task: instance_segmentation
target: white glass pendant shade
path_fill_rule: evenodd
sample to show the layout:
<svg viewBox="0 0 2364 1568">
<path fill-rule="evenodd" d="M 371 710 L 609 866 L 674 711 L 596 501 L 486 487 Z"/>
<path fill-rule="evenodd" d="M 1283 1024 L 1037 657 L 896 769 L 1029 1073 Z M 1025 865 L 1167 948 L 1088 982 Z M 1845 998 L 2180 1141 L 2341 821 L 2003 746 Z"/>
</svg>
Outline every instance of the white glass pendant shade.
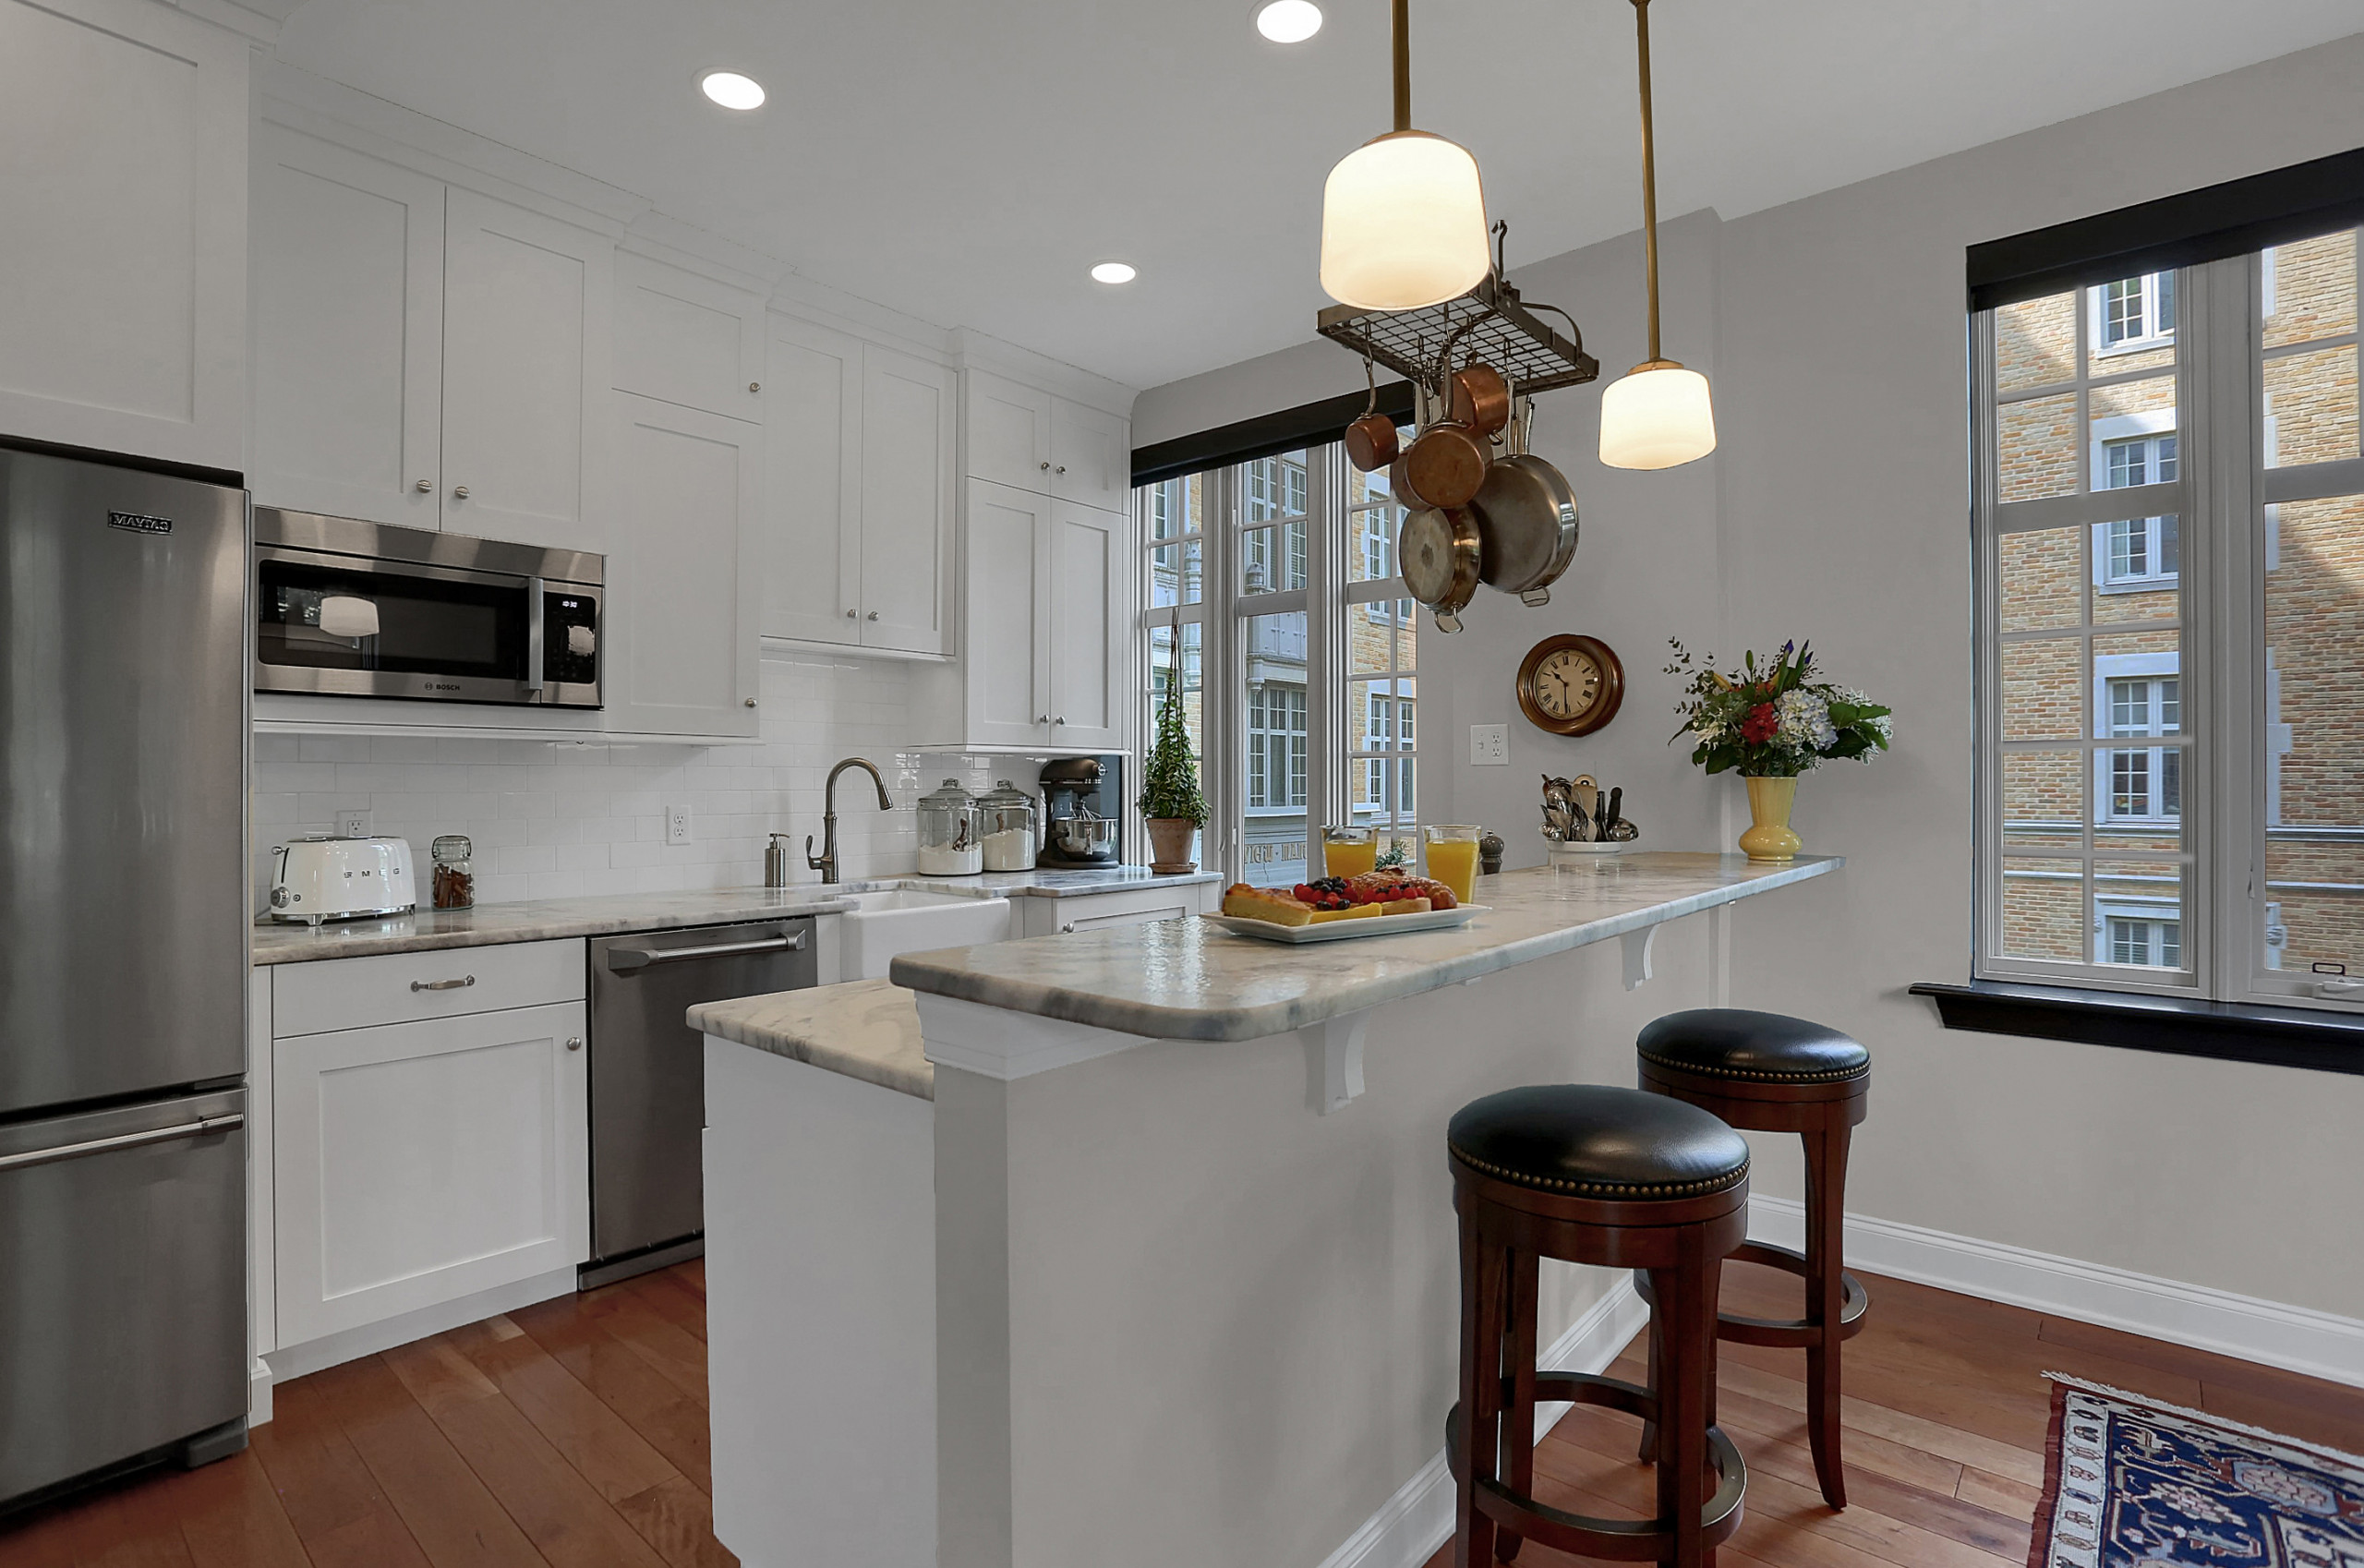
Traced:
<svg viewBox="0 0 2364 1568">
<path fill-rule="evenodd" d="M 1433 305 L 1465 294 L 1490 272 L 1490 256 L 1480 175 L 1474 156 L 1456 143 L 1424 132 L 1398 130 L 1367 142 L 1335 164 L 1325 185 L 1321 276 L 1325 292 L 1342 303 L 1362 309 L 1404 310 Z"/>
<path fill-rule="evenodd" d="M 1670 361 L 1653 361 L 1640 366 L 1604 391 L 1601 407 L 1598 456 L 1605 465 L 1628 469 L 1662 469 L 1687 463 L 1712 452 L 1718 443 L 1707 377 Z"/>
</svg>

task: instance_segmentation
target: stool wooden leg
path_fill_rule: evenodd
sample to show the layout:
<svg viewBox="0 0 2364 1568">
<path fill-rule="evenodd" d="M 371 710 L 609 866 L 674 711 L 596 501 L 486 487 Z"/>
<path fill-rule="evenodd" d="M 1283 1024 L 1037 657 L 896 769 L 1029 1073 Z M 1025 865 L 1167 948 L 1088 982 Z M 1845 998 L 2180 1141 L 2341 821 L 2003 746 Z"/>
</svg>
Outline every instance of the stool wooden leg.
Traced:
<svg viewBox="0 0 2364 1568">
<path fill-rule="evenodd" d="M 1707 1393 L 1705 1379 L 1711 1366 L 1715 1303 L 1708 1294 L 1705 1233 L 1697 1227 L 1686 1227 L 1677 1268 L 1652 1272 L 1665 1352 L 1658 1378 L 1658 1514 L 1672 1533 L 1674 1568 L 1712 1568 L 1714 1554 L 1704 1543 L 1700 1513 L 1706 1502 Z"/>
<path fill-rule="evenodd" d="M 1510 1386 L 1509 1399 L 1502 1417 L 1507 1484 L 1521 1497 L 1534 1496 L 1534 1447 L 1539 1274 L 1539 1255 L 1516 1249 L 1510 1255 L 1506 1308 L 1509 1318 L 1506 1377 Z M 1514 1559 L 1522 1544 L 1522 1538 L 1506 1528 L 1499 1532 L 1497 1556 L 1504 1562 Z"/>
<path fill-rule="evenodd" d="M 1842 1123 L 1824 1131 L 1804 1133 L 1806 1176 L 1806 1321 L 1813 1330 L 1807 1349 L 1808 1426 L 1813 1456 L 1823 1496 L 1833 1510 L 1847 1506 L 1841 1455 L 1841 1345 L 1844 1186 L 1851 1128 Z"/>
<path fill-rule="evenodd" d="M 1659 1385 L 1659 1371 L 1664 1357 L 1660 1306 L 1653 1303 L 1648 1322 L 1646 1354 L 1647 1372 L 1645 1384 L 1655 1393 Z M 1654 1419 L 1644 1418 L 1637 1456 L 1645 1464 L 1654 1463 L 1657 1457 L 1658 1424 Z"/>
<path fill-rule="evenodd" d="M 1496 1559 L 1496 1525 L 1476 1507 L 1477 1482 L 1496 1478 L 1500 1452 L 1499 1414 L 1502 1393 L 1504 1251 L 1481 1240 L 1473 1224 L 1464 1216 L 1461 1245 L 1462 1330 L 1459 1414 L 1462 1473 L 1457 1479 L 1454 1568 L 1491 1568 Z"/>
</svg>

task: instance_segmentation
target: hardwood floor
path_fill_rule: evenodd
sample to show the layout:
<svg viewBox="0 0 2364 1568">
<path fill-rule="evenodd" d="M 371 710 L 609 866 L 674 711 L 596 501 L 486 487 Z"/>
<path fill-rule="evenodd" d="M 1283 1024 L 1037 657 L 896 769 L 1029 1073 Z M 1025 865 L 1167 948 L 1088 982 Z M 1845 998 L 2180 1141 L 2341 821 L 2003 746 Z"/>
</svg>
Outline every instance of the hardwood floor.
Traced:
<svg viewBox="0 0 2364 1568">
<path fill-rule="evenodd" d="M 711 1537 L 703 1262 L 694 1261 L 583 1295 L 559 1298 L 292 1381 L 274 1390 L 274 1420 L 254 1430 L 248 1451 L 193 1472 L 153 1474 L 0 1523 L 0 1564 L 9 1568 L 707 1568 L 738 1561 Z"/>
<path fill-rule="evenodd" d="M 0 1524 L 0 1568 L 476 1568 L 700 1567 L 736 1562 L 710 1534 L 703 1263 L 697 1262 L 549 1302 L 286 1383 L 247 1452 L 195 1472 L 151 1475 Z M 1728 1345 L 1722 1349 L 1719 1415 L 1751 1465 L 1745 1523 L 1720 1556 L 1724 1568 L 2012 1568 L 2025 1562 L 2049 1411 L 2045 1369 L 2062 1371 L 2364 1453 L 2364 1396 L 2352 1389 L 2065 1320 L 1865 1275 L 1875 1303 L 1867 1330 L 1848 1346 L 1846 1437 L 1851 1508 L 1835 1515 L 1820 1502 L 1804 1435 L 1802 1355 Z M 1581 1407 L 1562 1419 L 1538 1452 L 1538 1491 L 1546 1501 L 1589 1513 L 1641 1514 L 1650 1507 L 1651 1473 L 1634 1460 L 1636 1422 Z M 1760 1316 L 1792 1315 L 1797 1282 L 1757 1268 L 1728 1270 L 1726 1304 Z M 1521 1568 L 1574 1561 L 1529 1543 Z M 1614 1370 L 1637 1381 L 1643 1371 L 1631 1347 Z"/>
<path fill-rule="evenodd" d="M 1750 1466 L 1743 1525 L 1719 1556 L 1724 1568 L 2018 1568 L 2028 1560 L 2032 1514 L 2043 1483 L 2050 1391 L 2041 1373 L 2053 1369 L 2357 1452 L 2364 1441 L 2364 1396 L 2353 1389 L 2110 1330 L 1864 1274 L 1874 1305 L 1864 1332 L 1846 1346 L 1844 1450 L 1850 1508 L 1835 1514 L 1821 1500 L 1807 1443 L 1803 1353 L 1726 1344 L 1719 1348 L 1719 1419 Z M 1574 1408 L 1538 1448 L 1538 1494 L 1544 1502 L 1598 1515 L 1644 1516 L 1655 1508 L 1653 1472 L 1634 1459 L 1638 1423 L 1602 1410 Z M 1725 1308 L 1758 1317 L 1795 1317 L 1802 1309 L 1800 1283 L 1759 1267 L 1726 1270 Z M 1519 1568 L 1542 1568 L 1579 1561 L 1529 1543 L 1519 1553 Z M 1636 1348 L 1629 1346 L 1610 1374 L 1640 1382 L 1646 1375 Z M 1450 1542 L 1428 1568 L 1450 1568 Z"/>
</svg>

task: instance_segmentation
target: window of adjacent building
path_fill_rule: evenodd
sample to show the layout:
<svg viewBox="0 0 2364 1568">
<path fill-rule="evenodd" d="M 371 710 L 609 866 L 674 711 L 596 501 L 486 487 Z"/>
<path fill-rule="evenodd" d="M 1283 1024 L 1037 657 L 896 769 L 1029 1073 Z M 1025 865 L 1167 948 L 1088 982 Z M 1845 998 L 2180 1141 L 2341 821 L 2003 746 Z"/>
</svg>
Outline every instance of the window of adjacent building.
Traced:
<svg viewBox="0 0 2364 1568">
<path fill-rule="evenodd" d="M 2349 690 L 2364 662 L 2364 446 L 2358 422 L 2358 233 L 2345 230 L 2177 272 L 2112 278 L 1976 315 L 1981 668 L 1978 970 L 1980 975 L 2355 1008 L 2346 978 L 2364 973 L 2364 714 Z"/>
<path fill-rule="evenodd" d="M 1199 858 L 1259 885 L 1286 885 L 1319 874 L 1321 827 L 1327 823 L 1362 822 L 1411 847 L 1416 795 L 1417 628 L 1393 559 L 1401 516 L 1384 476 L 1354 472 L 1333 443 L 1236 464 L 1137 490 L 1146 574 L 1144 701 L 1155 702 L 1179 655 L 1186 669 L 1203 784 L 1212 811 Z"/>
</svg>

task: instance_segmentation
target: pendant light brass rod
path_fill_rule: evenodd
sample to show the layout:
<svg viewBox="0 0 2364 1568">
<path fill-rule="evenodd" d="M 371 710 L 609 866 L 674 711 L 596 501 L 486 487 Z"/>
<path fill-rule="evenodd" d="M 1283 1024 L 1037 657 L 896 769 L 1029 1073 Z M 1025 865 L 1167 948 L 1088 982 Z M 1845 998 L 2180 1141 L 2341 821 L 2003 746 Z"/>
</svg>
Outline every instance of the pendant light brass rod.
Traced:
<svg viewBox="0 0 2364 1568">
<path fill-rule="evenodd" d="M 1393 130 L 1400 132 L 1411 130 L 1411 69 L 1409 34 L 1409 0 L 1393 0 Z"/>
<path fill-rule="evenodd" d="M 1647 289 L 1648 363 L 1660 362 L 1659 297 L 1651 77 L 1647 7 L 1650 0 L 1633 0 L 1636 13 L 1644 190 L 1646 260 Z"/>
</svg>

